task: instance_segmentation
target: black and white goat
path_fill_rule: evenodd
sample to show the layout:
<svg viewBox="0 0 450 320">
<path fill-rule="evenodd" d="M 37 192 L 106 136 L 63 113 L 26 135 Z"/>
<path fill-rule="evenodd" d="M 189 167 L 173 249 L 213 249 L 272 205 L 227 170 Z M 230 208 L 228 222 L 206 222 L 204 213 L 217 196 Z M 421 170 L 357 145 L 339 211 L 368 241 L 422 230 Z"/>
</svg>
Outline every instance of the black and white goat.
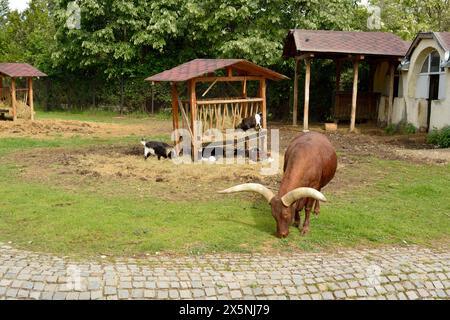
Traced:
<svg viewBox="0 0 450 320">
<path fill-rule="evenodd" d="M 146 141 L 142 139 L 140 144 L 144 145 L 144 156 L 145 160 L 150 156 L 156 156 L 159 161 L 161 157 L 168 159 L 166 158 L 172 159 L 172 157 L 176 154 L 175 151 L 174 147 L 171 146 L 166 143 L 157 141 Z"/>
<path fill-rule="evenodd" d="M 244 131 L 246 131 L 252 128 L 254 128 L 259 131 L 260 130 L 262 126 L 261 124 L 262 116 L 262 112 L 260 112 L 254 115 L 243 119 L 241 123 L 235 128 L 237 129 L 241 129 Z"/>
</svg>

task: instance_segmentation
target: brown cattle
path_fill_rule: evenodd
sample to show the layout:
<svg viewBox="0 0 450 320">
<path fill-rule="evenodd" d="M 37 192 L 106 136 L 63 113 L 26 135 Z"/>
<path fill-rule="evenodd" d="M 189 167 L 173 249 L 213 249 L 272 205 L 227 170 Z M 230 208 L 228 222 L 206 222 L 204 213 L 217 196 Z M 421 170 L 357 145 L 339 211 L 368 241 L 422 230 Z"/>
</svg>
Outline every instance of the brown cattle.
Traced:
<svg viewBox="0 0 450 320">
<path fill-rule="evenodd" d="M 277 196 L 266 187 L 260 184 L 251 183 L 239 185 L 219 192 L 222 193 L 230 193 L 246 191 L 256 192 L 262 194 L 267 200 L 271 206 L 272 214 L 276 221 L 277 225 L 277 236 L 282 237 L 286 237 L 289 233 L 289 226 L 293 220 L 295 225 L 300 226 L 300 212 L 304 207 L 305 211 L 305 218 L 302 230 L 303 235 L 309 231 L 310 217 L 310 213 L 315 203 L 315 213 L 318 214 L 320 210 L 320 206 L 319 201 L 326 201 L 326 199 L 320 191 L 334 177 L 337 166 L 337 158 L 335 150 L 325 135 L 314 132 L 308 132 L 297 135 L 290 143 L 285 153 L 284 168 L 284 173 Z"/>
</svg>

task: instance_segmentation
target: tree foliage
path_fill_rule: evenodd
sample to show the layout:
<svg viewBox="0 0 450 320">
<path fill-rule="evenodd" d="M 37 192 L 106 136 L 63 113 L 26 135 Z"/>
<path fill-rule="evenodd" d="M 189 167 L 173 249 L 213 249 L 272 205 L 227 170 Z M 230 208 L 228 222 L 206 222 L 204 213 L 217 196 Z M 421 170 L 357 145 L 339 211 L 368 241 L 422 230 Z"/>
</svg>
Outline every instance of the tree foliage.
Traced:
<svg viewBox="0 0 450 320">
<path fill-rule="evenodd" d="M 54 47 L 54 27 L 51 19 L 49 15 L 48 4 L 46 0 L 31 0 L 27 9 L 20 13 L 15 10 L 7 13 L 7 21 L 0 26 L 0 61 L 19 62 L 27 62 L 37 66 L 50 72 L 52 66 L 51 57 L 51 53 Z"/>
<path fill-rule="evenodd" d="M 418 32 L 425 31 L 439 31 L 446 32 L 450 31 L 450 0 L 423 0 L 419 1 L 415 0 L 376 0 L 372 2 L 381 7 L 383 30 L 396 33 L 405 39 L 411 40 L 416 36 Z"/>
<path fill-rule="evenodd" d="M 293 28 L 343 30 L 366 30 L 368 13 L 365 7 L 359 5 L 357 0 L 121 0 L 50 0 L 31 0 L 28 9 L 21 13 L 7 10 L 7 0 L 0 0 L 0 13 L 6 17 L 0 25 L 0 61 L 22 61 L 31 63 L 51 76 L 47 91 L 55 105 L 80 105 L 117 104 L 121 95 L 130 109 L 140 108 L 150 93 L 149 85 L 142 81 L 144 77 L 175 66 L 194 58 L 244 58 L 293 77 L 293 62 L 281 58 L 284 39 L 288 30 Z M 384 0 L 382 21 L 384 30 L 395 32 L 406 38 L 412 38 L 418 30 L 449 30 L 449 0 Z M 289 110 L 290 83 L 269 85 L 269 101 L 280 110 Z M 313 67 L 325 72 L 315 80 L 321 82 L 323 88 L 331 89 L 332 79 L 328 79 L 330 86 L 326 86 L 326 74 L 332 74 L 330 63 L 315 63 Z M 75 6 L 80 9 L 80 22 L 74 26 L 68 23 L 74 17 L 71 9 Z M 166 92 L 160 87 L 155 87 L 158 93 Z"/>
</svg>

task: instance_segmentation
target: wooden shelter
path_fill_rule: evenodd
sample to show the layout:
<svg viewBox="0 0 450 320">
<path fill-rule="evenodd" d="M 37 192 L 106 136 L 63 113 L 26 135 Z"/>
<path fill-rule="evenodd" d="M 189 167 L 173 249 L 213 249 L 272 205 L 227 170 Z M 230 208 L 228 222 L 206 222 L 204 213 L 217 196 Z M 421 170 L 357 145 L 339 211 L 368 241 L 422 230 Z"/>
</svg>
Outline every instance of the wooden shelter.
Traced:
<svg viewBox="0 0 450 320">
<path fill-rule="evenodd" d="M 199 160 L 204 143 L 210 142 L 213 137 L 204 135 L 199 133 L 212 129 L 217 129 L 223 132 L 227 129 L 234 129 L 240 122 L 244 118 L 254 115 L 258 112 L 262 112 L 262 128 L 267 130 L 266 80 L 282 80 L 288 78 L 278 73 L 245 60 L 239 59 L 195 59 L 171 69 L 144 79 L 153 82 L 171 82 L 173 125 L 174 132 L 181 128 L 187 129 L 191 135 L 192 147 L 192 157 L 194 161 Z M 240 94 L 233 97 L 208 97 L 207 95 L 216 84 L 225 82 L 230 83 L 240 83 Z M 247 96 L 250 82 L 256 82 L 258 86 L 257 94 L 252 97 Z M 187 91 L 186 100 L 182 100 L 179 95 L 179 84 L 185 84 Z M 199 96 L 197 90 L 202 82 L 210 85 Z"/>
<path fill-rule="evenodd" d="M 354 131 L 356 119 L 377 119 L 377 94 L 373 91 L 377 68 L 384 63 L 388 65 L 389 88 L 388 105 L 392 111 L 394 95 L 394 80 L 396 67 L 407 52 L 409 44 L 394 34 L 379 32 L 354 32 L 294 29 L 289 31 L 284 46 L 283 55 L 286 59 L 291 57 L 295 59 L 295 69 L 293 111 L 293 125 L 297 125 L 298 91 L 298 71 L 301 61 L 305 62 L 306 67 L 305 84 L 303 130 L 308 131 L 310 89 L 311 63 L 312 59 L 332 59 L 336 65 L 336 89 L 333 110 L 334 119 L 350 119 L 350 132 Z M 353 88 L 351 93 L 340 91 L 342 63 L 350 60 L 353 64 Z M 364 61 L 370 65 L 369 92 L 358 94 L 359 64 Z"/>
<path fill-rule="evenodd" d="M 17 107 L 19 103 L 29 109 L 31 120 L 34 120 L 33 90 L 32 81 L 33 77 L 43 77 L 47 75 L 30 65 L 25 63 L 0 63 L 0 114 L 11 114 L 14 121 L 17 119 Z M 17 78 L 26 78 L 27 88 L 16 88 Z M 9 86 L 4 86 L 4 78 L 10 78 Z"/>
</svg>

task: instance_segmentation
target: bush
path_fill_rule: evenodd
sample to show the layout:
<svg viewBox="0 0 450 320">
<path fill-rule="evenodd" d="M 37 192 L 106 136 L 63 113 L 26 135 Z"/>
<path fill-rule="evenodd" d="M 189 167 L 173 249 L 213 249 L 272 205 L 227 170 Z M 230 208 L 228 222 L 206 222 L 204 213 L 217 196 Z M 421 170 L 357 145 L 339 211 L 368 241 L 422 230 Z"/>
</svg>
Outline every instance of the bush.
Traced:
<svg viewBox="0 0 450 320">
<path fill-rule="evenodd" d="M 409 123 L 404 126 L 403 125 L 402 131 L 407 134 L 415 134 L 417 131 L 417 129 L 413 124 Z"/>
<path fill-rule="evenodd" d="M 397 130 L 396 126 L 392 124 L 390 124 L 384 129 L 386 134 L 390 135 L 394 134 Z"/>
<path fill-rule="evenodd" d="M 450 146 L 450 126 L 446 126 L 440 130 L 436 130 L 436 129 L 432 130 L 428 135 L 427 140 L 428 143 L 435 145 L 441 148 L 449 148 Z"/>
<path fill-rule="evenodd" d="M 417 132 L 417 128 L 412 124 L 411 123 L 407 123 L 407 124 L 403 122 L 396 125 L 392 124 L 388 125 L 385 129 L 385 133 L 389 135 L 392 135 L 396 133 L 403 134 L 414 134 Z"/>
</svg>

